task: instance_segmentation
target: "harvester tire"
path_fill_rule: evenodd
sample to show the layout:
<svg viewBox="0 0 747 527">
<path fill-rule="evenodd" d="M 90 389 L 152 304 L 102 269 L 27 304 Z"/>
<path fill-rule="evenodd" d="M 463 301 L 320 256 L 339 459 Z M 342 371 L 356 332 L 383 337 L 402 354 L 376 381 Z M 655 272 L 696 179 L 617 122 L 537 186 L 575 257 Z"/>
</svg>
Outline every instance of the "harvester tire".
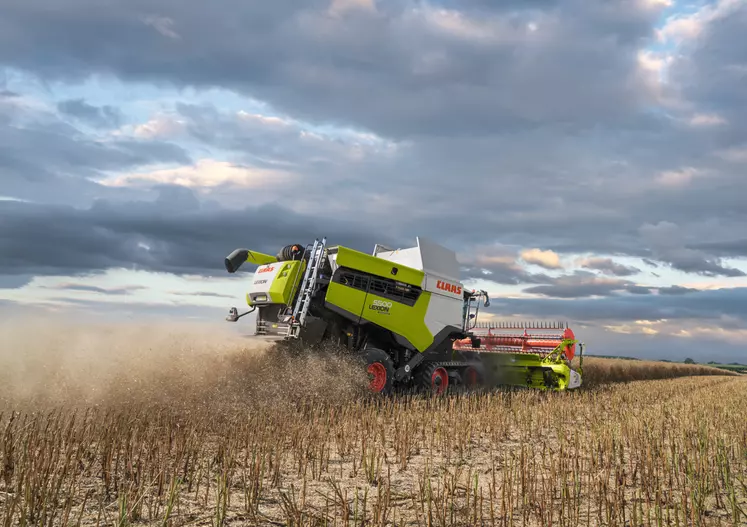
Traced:
<svg viewBox="0 0 747 527">
<path fill-rule="evenodd" d="M 389 355 L 382 350 L 375 348 L 369 348 L 367 355 L 367 370 L 370 380 L 368 389 L 375 393 L 390 394 L 393 390 L 393 385 L 395 370 L 394 365 Z"/>
</svg>

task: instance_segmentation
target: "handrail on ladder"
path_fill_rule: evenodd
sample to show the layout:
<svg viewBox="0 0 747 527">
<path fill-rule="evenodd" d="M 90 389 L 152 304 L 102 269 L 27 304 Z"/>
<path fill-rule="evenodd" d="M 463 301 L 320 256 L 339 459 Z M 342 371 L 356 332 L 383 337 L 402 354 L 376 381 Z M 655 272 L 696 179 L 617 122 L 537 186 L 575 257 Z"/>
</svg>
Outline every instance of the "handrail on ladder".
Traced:
<svg viewBox="0 0 747 527">
<path fill-rule="evenodd" d="M 292 314 L 288 331 L 288 336 L 293 337 L 298 337 L 299 332 L 305 321 L 306 315 L 309 309 L 312 295 L 313 294 L 326 245 L 326 236 L 321 241 L 317 238 L 315 240 L 310 253 L 309 261 L 294 309 Z"/>
</svg>

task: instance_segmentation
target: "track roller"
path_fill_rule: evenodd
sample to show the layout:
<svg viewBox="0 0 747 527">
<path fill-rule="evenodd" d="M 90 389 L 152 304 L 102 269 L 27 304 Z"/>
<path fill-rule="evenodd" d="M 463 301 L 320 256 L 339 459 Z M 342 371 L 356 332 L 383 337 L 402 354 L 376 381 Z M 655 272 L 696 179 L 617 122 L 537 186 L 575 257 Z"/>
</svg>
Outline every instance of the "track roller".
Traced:
<svg viewBox="0 0 747 527">
<path fill-rule="evenodd" d="M 463 383 L 467 389 L 472 390 L 479 388 L 483 384 L 484 380 L 484 376 L 482 371 L 477 367 L 473 365 L 468 365 L 465 369 L 462 375 Z"/>
<path fill-rule="evenodd" d="M 437 363 L 431 363 L 423 366 L 418 375 L 418 383 L 420 387 L 435 395 L 442 395 L 448 390 L 449 382 L 449 375 L 447 369 Z"/>
</svg>

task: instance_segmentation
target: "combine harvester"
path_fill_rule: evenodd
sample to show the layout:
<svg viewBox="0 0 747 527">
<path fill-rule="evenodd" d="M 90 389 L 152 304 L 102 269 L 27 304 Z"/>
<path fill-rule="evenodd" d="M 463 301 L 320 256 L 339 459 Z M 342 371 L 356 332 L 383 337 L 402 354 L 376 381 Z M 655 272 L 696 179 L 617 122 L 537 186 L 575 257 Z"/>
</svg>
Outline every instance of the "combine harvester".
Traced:
<svg viewBox="0 0 747 527">
<path fill-rule="evenodd" d="M 477 321 L 480 305 L 487 307 L 490 301 L 486 291 L 465 290 L 459 278 L 459 265 L 454 251 L 418 237 L 416 247 L 395 250 L 377 244 L 371 255 L 341 246 L 328 246 L 324 237 L 307 246 L 287 245 L 275 256 L 238 248 L 225 259 L 226 270 L 233 274 L 246 262 L 257 266 L 245 298 L 250 309 L 241 315 L 234 306 L 226 320 L 231 322 L 256 311 L 255 336 L 308 349 L 327 342 L 343 345 L 366 360 L 371 390 L 380 393 L 416 389 L 442 394 L 452 387 L 462 386 L 471 389 L 504 385 L 559 391 L 581 386 L 581 368 L 571 369 L 577 343 L 582 361 L 583 349 L 569 328 L 559 323 L 519 325 L 501 324 L 488 325 Z"/>
</svg>

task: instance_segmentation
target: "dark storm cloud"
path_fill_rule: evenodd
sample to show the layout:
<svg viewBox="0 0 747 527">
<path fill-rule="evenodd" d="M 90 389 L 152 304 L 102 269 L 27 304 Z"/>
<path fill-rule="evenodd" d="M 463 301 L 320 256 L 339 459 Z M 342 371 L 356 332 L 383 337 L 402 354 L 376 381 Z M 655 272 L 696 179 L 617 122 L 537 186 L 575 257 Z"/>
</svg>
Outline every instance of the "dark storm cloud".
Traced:
<svg viewBox="0 0 747 527">
<path fill-rule="evenodd" d="M 7 170 L 6 174 L 21 179 L 36 180 L 54 177 L 53 173 L 68 175 L 79 178 L 96 175 L 98 171 L 121 170 L 157 162 L 168 162 L 189 163 L 189 158 L 181 148 L 167 143 L 146 143 L 129 140 L 115 141 L 105 143 L 81 138 L 77 130 L 66 126 L 53 130 L 39 126 L 25 129 L 12 127 L 0 127 L 0 165 Z"/>
<path fill-rule="evenodd" d="M 682 295 L 699 291 L 695 289 L 677 286 L 656 287 L 640 285 L 630 281 L 616 278 L 605 278 L 586 271 L 577 271 L 558 277 L 544 277 L 544 280 L 536 280 L 543 285 L 534 286 L 524 289 L 524 293 L 530 293 L 550 298 L 577 298 L 600 297 L 617 297 L 626 295 Z"/>
<path fill-rule="evenodd" d="M 415 201 L 428 203 L 416 213 L 418 220 L 435 228 L 449 245 L 480 244 L 492 239 L 507 244 L 553 250 L 561 254 L 591 252 L 670 260 L 677 268 L 728 275 L 735 272 L 718 259 L 728 255 L 713 249 L 692 253 L 693 246 L 706 240 L 726 242 L 743 237 L 747 216 L 743 197 L 747 190 L 747 182 L 737 170 L 714 168 L 715 174 L 695 177 L 681 185 L 660 184 L 657 168 L 678 166 L 687 154 L 676 150 L 682 133 L 671 125 L 650 133 L 629 134 L 624 128 L 614 132 L 567 134 L 555 126 L 507 135 L 443 140 L 428 138 L 403 148 L 391 166 L 377 166 L 364 176 L 396 190 L 382 205 L 390 204 L 392 215 L 407 209 Z M 651 227 L 657 228 L 663 220 L 675 226 L 678 245 L 642 235 Z M 695 145 L 686 149 L 690 154 L 706 158 L 707 148 Z"/>
<path fill-rule="evenodd" d="M 507 243 L 530 244 L 563 252 L 600 251 L 667 260 L 676 268 L 727 275 L 735 272 L 719 264 L 717 254 L 688 254 L 689 237 L 682 240 L 684 250 L 641 245 L 640 226 L 665 218 L 684 229 L 700 218 L 727 215 L 736 221 L 716 235 L 727 240 L 747 221 L 739 190 L 747 190 L 741 178 L 727 174 L 715 181 L 695 179 L 688 189 L 658 188 L 650 182 L 661 172 L 704 161 L 709 150 L 729 144 L 727 138 L 694 129 L 667 116 L 646 111 L 657 103 L 650 79 L 642 76 L 637 52 L 652 39 L 660 12 L 643 4 L 618 1 L 596 4 L 575 0 L 492 6 L 485 2 L 445 6 L 468 10 L 466 20 L 434 10 L 417 10 L 412 2 L 378 2 L 379 12 L 349 11 L 341 20 L 325 13 L 331 2 L 294 3 L 289 1 L 248 4 L 228 0 L 219 7 L 171 1 L 93 4 L 88 0 L 72 0 L 64 13 L 47 10 L 42 0 L 3 7 L 0 60 L 47 77 L 75 80 L 92 72 L 109 72 L 128 80 L 165 81 L 176 85 L 224 86 L 264 100 L 295 117 L 320 122 L 366 127 L 392 137 L 415 139 L 390 164 L 377 159 L 366 166 L 346 166 L 343 153 L 327 145 L 301 143 L 294 128 L 247 127 L 208 107 L 178 106 L 191 138 L 208 145 L 288 163 L 304 161 L 305 176 L 297 189 L 312 199 L 354 203 L 364 194 L 388 190 L 389 213 L 405 223 L 436 231 L 452 246 L 480 243 L 490 234 Z M 336 163 L 348 175 L 344 186 L 330 181 Z M 698 85 L 697 68 L 679 74 L 688 85 Z M 413 211 L 412 202 L 430 204 L 428 211 Z M 465 207 L 455 206 L 455 196 L 465 196 Z M 480 225 L 465 224 L 473 212 Z M 72 32 L 80 37 L 72 41 L 62 36 Z M 49 53 L 32 52 L 43 45 Z"/>
<path fill-rule="evenodd" d="M 640 272 L 640 270 L 634 267 L 622 265 L 615 262 L 609 258 L 589 258 L 583 263 L 582 267 L 601 271 L 607 274 L 618 276 L 629 276 Z"/>
<path fill-rule="evenodd" d="M 495 313 L 507 313 L 552 319 L 568 319 L 578 321 L 611 321 L 626 322 L 638 320 L 660 320 L 691 319 L 705 323 L 719 321 L 725 317 L 732 317 L 747 323 L 747 287 L 715 290 L 695 291 L 674 295 L 670 294 L 648 295 L 619 295 L 606 298 L 542 299 L 516 299 L 494 298 L 489 309 Z"/>
<path fill-rule="evenodd" d="M 645 225 L 640 228 L 642 236 L 652 248 L 654 256 L 659 260 L 669 263 L 673 268 L 683 271 L 709 276 L 725 276 L 730 277 L 747 276 L 742 270 L 722 266 L 718 258 L 711 257 L 705 252 L 686 247 L 683 241 L 683 236 L 679 227 L 669 222 L 661 222 L 655 225 Z"/>
<path fill-rule="evenodd" d="M 0 289 L 15 289 L 20 288 L 28 284 L 33 280 L 34 276 L 29 274 L 27 275 L 20 274 L 10 275 L 2 275 L 0 270 Z"/>
<path fill-rule="evenodd" d="M 461 271 L 463 279 L 473 279 L 488 280 L 503 285 L 518 285 L 523 284 L 546 283 L 552 280 L 552 279 L 542 274 L 530 273 L 517 264 L 492 263 L 491 264 L 476 266 L 467 264 L 461 267 Z"/>
<path fill-rule="evenodd" d="M 657 288 L 659 294 L 670 295 L 680 295 L 697 292 L 698 290 L 693 288 L 689 288 L 680 286 L 669 286 L 667 287 L 663 287 Z"/>
<path fill-rule="evenodd" d="M 597 296 L 614 296 L 626 292 L 634 294 L 651 294 L 651 288 L 640 286 L 632 282 L 620 279 L 602 278 L 593 273 L 585 271 L 577 271 L 572 274 L 549 279 L 547 284 L 535 286 L 524 289 L 524 292 L 557 298 L 579 298 Z"/>
<path fill-rule="evenodd" d="M 10 99 L 0 99 L 0 194 L 35 201 L 50 201 L 60 203 L 85 203 L 87 198 L 113 194 L 110 190 L 93 182 L 88 178 L 99 178 L 109 171 L 129 170 L 154 163 L 190 163 L 190 158 L 182 148 L 173 144 L 157 141 L 137 141 L 130 139 L 114 139 L 105 141 L 88 136 L 73 126 L 54 115 Z M 126 191 L 117 191 L 122 195 L 126 195 Z"/>
<path fill-rule="evenodd" d="M 122 122 L 122 114 L 117 108 L 107 105 L 99 107 L 88 104 L 84 99 L 69 99 L 58 103 L 57 109 L 62 113 L 85 122 L 96 127 L 108 127 L 115 128 Z"/>
<path fill-rule="evenodd" d="M 629 115 L 653 102 L 638 67 L 637 52 L 644 40 L 654 38 L 653 26 L 660 13 L 618 0 L 597 8 L 579 0 L 559 1 L 557 9 L 509 14 L 485 9 L 478 16 L 464 20 L 412 1 L 378 3 L 376 14 L 360 8 L 338 16 L 330 13 L 330 1 L 296 2 L 284 1 L 247 3 L 231 0 L 210 4 L 169 0 L 127 2 L 71 0 L 64 11 L 48 9 L 48 0 L 32 0 L 0 7 L 0 61 L 51 78 L 77 80 L 92 73 L 111 73 L 127 80 L 169 82 L 175 85 L 225 86 L 270 102 L 279 110 L 313 121 L 358 125 L 389 136 L 474 134 L 514 129 L 552 122 L 586 126 L 601 122 L 629 123 Z"/>
<path fill-rule="evenodd" d="M 0 274 L 78 274 L 111 268 L 120 268 L 183 273 L 224 274 L 223 259 L 236 248 L 245 247 L 275 255 L 284 245 L 296 243 L 306 244 L 318 236 L 327 235 L 331 241 L 370 252 L 375 243 L 394 243 L 398 241 L 372 233 L 366 224 L 349 221 L 342 223 L 329 219 L 301 215 L 276 204 L 241 210 L 202 210 L 189 190 L 162 189 L 161 197 L 153 202 L 128 202 L 122 203 L 99 201 L 88 209 L 9 202 L 0 202 L 0 268 Z"/>
<path fill-rule="evenodd" d="M 731 241 L 716 241 L 718 242 L 707 241 L 693 244 L 692 248 L 710 253 L 714 252 L 716 253 L 734 257 L 747 257 L 747 239 L 739 239 Z"/>
<path fill-rule="evenodd" d="M 296 206 L 286 192 L 277 193 L 283 207 L 239 212 L 205 208 L 192 193 L 162 195 L 157 208 L 137 201 L 125 206 L 105 201 L 90 209 L 40 209 L 38 213 L 75 244 L 91 243 L 99 252 L 84 259 L 67 254 L 65 269 L 101 268 L 119 262 L 155 269 L 213 269 L 217 243 L 242 225 L 258 244 L 285 238 L 297 225 L 312 222 L 364 249 L 383 237 L 370 235 L 372 227 L 349 228 L 343 224 L 353 217 L 408 245 L 415 234 L 426 234 L 459 251 L 492 240 L 564 253 L 591 252 L 637 256 L 689 272 L 730 277 L 744 274 L 719 260 L 731 254 L 747 223 L 742 172 L 712 154 L 741 140 L 737 109 L 711 104 L 727 84 L 730 63 L 720 58 L 717 32 L 707 32 L 701 47 L 686 61 L 675 64 L 676 76 L 698 111 L 719 110 L 730 123 L 724 128 L 692 128 L 687 122 L 690 110 L 647 111 L 658 104 L 650 78 L 641 77 L 637 54 L 651 39 L 659 13 L 638 3 L 616 1 L 592 4 L 579 0 L 491 6 L 486 2 L 470 1 L 466 20 L 433 10 L 418 11 L 412 2 L 379 2 L 379 14 L 351 10 L 342 20 L 324 13 L 331 3 L 282 1 L 246 4 L 228 0 L 219 6 L 171 0 L 95 3 L 90 0 L 71 0 L 64 11 L 48 9 L 44 0 L 0 6 L 0 61 L 45 77 L 75 80 L 92 73 L 111 73 L 124 79 L 158 82 L 158 86 L 222 86 L 259 98 L 295 118 L 369 128 L 389 137 L 408 139 L 391 159 L 383 155 L 354 165 L 336 145 L 299 142 L 297 128 L 249 125 L 207 106 L 177 105 L 175 111 L 187 121 L 183 131 L 204 150 L 225 149 L 259 159 L 304 167 L 293 188 L 295 203 L 320 212 L 293 216 L 284 209 Z M 62 194 L 73 201 L 72 185 L 103 170 L 122 171 L 152 161 L 190 162 L 183 150 L 164 142 L 93 141 L 65 121 L 3 128 L 0 105 L 0 145 L 14 145 L 0 152 L 0 176 L 12 174 L 2 193 L 50 199 Z M 593 292 L 616 286 L 596 284 L 559 284 L 545 276 L 531 274 L 512 263 L 492 262 L 488 278 L 478 265 L 468 264 L 467 275 L 503 283 L 543 285 L 554 295 L 580 285 Z M 254 196 L 228 184 L 213 195 L 248 202 Z M 115 198 L 126 191 L 85 184 L 91 193 Z M 657 178 L 668 170 L 670 183 L 681 170 L 685 183 L 660 185 Z M 614 276 L 629 276 L 613 262 L 605 269 Z M 709 84 L 700 77 L 712 72 L 723 80 Z M 646 289 L 630 284 L 626 293 L 645 295 Z M 720 28 L 736 33 L 740 18 Z M 690 165 L 705 171 L 687 180 Z M 725 59 L 738 60 L 740 51 L 730 50 Z M 317 236 L 307 228 L 302 241 Z M 740 102 L 736 91 L 728 101 Z M 695 246 L 709 239 L 710 247 Z"/>
<path fill-rule="evenodd" d="M 727 118 L 736 111 L 743 118 L 747 112 L 747 92 L 744 88 L 744 83 L 747 76 L 747 48 L 744 44 L 744 36 L 747 31 L 747 5 L 742 2 L 719 2 L 721 6 L 712 11 L 712 19 L 706 25 L 701 17 L 698 21 L 702 32 L 698 39 L 686 42 L 682 53 L 678 55 L 672 65 L 670 73 L 673 80 L 682 86 L 688 99 L 705 105 L 709 112 L 719 112 Z M 734 120 L 728 124 L 735 126 L 741 126 L 740 130 L 744 131 L 745 123 Z M 698 82 L 691 82 L 694 78 Z"/>
<path fill-rule="evenodd" d="M 328 172 L 341 162 L 349 161 L 351 148 L 365 141 L 360 135 L 348 134 L 325 136 L 305 129 L 306 124 L 286 119 L 253 114 L 222 111 L 211 105 L 200 105 L 177 103 L 175 107 L 175 115 L 170 119 L 178 119 L 180 132 L 203 145 L 237 153 L 255 165 L 266 168 L 291 167 L 304 171 L 315 170 Z M 363 146 L 369 158 L 375 158 L 377 148 L 386 142 L 373 139 L 371 143 Z M 324 177 L 314 177 L 313 185 L 324 184 Z"/>
<path fill-rule="evenodd" d="M 699 292 L 697 289 L 678 286 L 669 286 L 661 287 L 640 285 L 630 281 L 616 278 L 604 278 L 585 271 L 575 271 L 574 273 L 556 277 L 544 277 L 544 281 L 539 279 L 534 282 L 542 284 L 523 289 L 524 292 L 540 295 L 544 297 L 564 299 L 598 297 L 616 297 L 630 295 L 656 295 L 679 296 Z M 524 280 L 519 283 L 529 283 Z"/>
</svg>

